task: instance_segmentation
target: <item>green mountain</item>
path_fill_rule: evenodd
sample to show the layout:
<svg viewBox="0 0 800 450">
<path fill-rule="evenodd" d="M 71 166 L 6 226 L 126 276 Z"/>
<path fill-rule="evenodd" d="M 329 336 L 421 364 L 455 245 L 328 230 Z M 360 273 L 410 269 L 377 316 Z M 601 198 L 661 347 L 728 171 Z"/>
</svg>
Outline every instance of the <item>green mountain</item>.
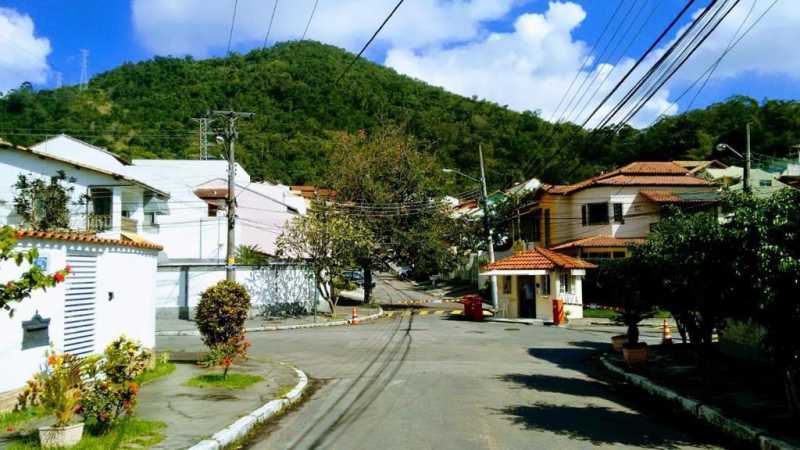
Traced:
<svg viewBox="0 0 800 450">
<path fill-rule="evenodd" d="M 399 124 L 416 137 L 445 164 L 473 174 L 477 173 L 477 145 L 484 144 L 490 182 L 497 188 L 533 176 L 555 183 L 574 181 L 635 159 L 683 159 L 708 157 L 719 140 L 743 149 L 745 122 L 753 121 L 753 140 L 756 151 L 784 156 L 790 146 L 800 143 L 800 103 L 792 101 L 759 101 L 738 97 L 705 109 L 662 120 L 647 130 L 624 129 L 619 135 L 606 130 L 590 134 L 571 124 L 552 125 L 532 112 L 517 112 L 490 102 L 462 97 L 361 59 L 338 85 L 332 84 L 354 56 L 344 50 L 313 42 L 292 42 L 242 55 L 202 60 L 158 57 L 149 61 L 127 64 L 94 77 L 85 91 L 75 87 L 36 91 L 26 84 L 0 98 L 0 136 L 15 143 L 30 144 L 43 140 L 46 136 L 64 132 L 131 158 L 198 158 L 200 153 L 198 125 L 191 120 L 208 110 L 227 109 L 256 112 L 255 118 L 240 121 L 239 159 L 254 178 L 291 183 L 324 184 L 332 131 L 368 130 L 387 124 Z M 211 146 L 211 155 L 220 155 L 220 147 Z"/>
</svg>

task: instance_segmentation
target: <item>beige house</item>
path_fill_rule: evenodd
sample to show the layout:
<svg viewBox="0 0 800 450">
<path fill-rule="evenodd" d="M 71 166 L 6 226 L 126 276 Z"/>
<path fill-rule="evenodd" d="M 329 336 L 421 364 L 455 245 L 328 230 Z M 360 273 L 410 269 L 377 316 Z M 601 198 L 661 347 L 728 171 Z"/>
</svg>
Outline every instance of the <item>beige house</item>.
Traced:
<svg viewBox="0 0 800 450">
<path fill-rule="evenodd" d="M 569 318 L 583 318 L 582 280 L 587 270 L 596 268 L 593 264 L 543 248 L 534 248 L 501 259 L 484 267 L 482 276 L 498 276 L 498 285 L 499 315 L 508 318 L 533 318 L 545 320 L 553 320 L 553 300 L 563 300 L 565 311 Z"/>
</svg>

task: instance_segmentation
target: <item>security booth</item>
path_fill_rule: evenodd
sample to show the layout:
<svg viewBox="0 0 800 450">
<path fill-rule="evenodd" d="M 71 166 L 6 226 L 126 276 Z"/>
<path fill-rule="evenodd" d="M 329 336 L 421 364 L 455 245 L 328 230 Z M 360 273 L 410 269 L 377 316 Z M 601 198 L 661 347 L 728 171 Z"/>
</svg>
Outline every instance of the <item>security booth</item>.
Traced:
<svg viewBox="0 0 800 450">
<path fill-rule="evenodd" d="M 552 321 L 559 316 L 557 311 L 554 315 L 554 305 L 562 305 L 564 316 L 568 318 L 583 318 L 582 282 L 587 270 L 596 269 L 595 265 L 580 259 L 565 255 L 543 248 L 538 247 L 520 252 L 484 266 L 481 275 L 486 276 L 496 276 L 498 280 L 498 316 L 509 318 L 532 318 Z"/>
</svg>

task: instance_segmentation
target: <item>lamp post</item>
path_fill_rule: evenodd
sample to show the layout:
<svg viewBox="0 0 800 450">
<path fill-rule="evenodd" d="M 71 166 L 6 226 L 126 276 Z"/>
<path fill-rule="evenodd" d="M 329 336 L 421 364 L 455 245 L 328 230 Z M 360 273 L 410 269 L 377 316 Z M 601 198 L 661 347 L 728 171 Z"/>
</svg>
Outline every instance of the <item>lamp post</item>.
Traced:
<svg viewBox="0 0 800 450">
<path fill-rule="evenodd" d="M 740 158 L 745 160 L 745 166 L 743 172 L 743 190 L 747 193 L 751 193 L 751 156 L 750 133 L 750 125 L 748 122 L 746 130 L 746 151 L 744 156 L 729 145 L 724 143 L 719 143 L 716 147 L 718 151 L 723 151 L 727 149 L 735 154 Z"/>
<path fill-rule="evenodd" d="M 493 243 L 493 230 L 490 223 L 489 217 L 488 198 L 488 194 L 485 173 L 483 165 L 483 157 L 480 145 L 479 148 L 481 175 L 480 179 L 473 177 L 455 169 L 445 168 L 441 170 L 445 173 L 453 173 L 471 180 L 481 185 L 481 196 L 484 221 L 484 227 L 487 234 L 487 240 L 490 263 L 495 263 L 495 257 Z M 498 306 L 498 301 L 497 282 L 495 274 L 490 276 L 492 305 L 496 312 Z"/>
</svg>

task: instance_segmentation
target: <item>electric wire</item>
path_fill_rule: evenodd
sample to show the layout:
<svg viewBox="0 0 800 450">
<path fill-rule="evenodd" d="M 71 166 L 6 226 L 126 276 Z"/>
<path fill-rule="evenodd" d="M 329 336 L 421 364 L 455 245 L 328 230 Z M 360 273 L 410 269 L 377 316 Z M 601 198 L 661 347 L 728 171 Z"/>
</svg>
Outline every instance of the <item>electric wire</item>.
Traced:
<svg viewBox="0 0 800 450">
<path fill-rule="evenodd" d="M 270 36 L 278 5 L 279 0 L 274 0 L 274 3 L 266 34 L 263 42 L 262 49 L 267 48 L 268 40 Z"/>
<path fill-rule="evenodd" d="M 238 0 L 234 0 L 234 4 L 232 18 L 228 38 L 226 55 L 230 55 L 231 52 L 232 38 L 235 26 L 238 4 Z"/>
<path fill-rule="evenodd" d="M 314 0 L 314 2 L 312 10 L 309 18 L 301 38 L 301 41 L 306 39 L 307 32 L 308 32 L 317 9 L 319 0 Z"/>
</svg>

